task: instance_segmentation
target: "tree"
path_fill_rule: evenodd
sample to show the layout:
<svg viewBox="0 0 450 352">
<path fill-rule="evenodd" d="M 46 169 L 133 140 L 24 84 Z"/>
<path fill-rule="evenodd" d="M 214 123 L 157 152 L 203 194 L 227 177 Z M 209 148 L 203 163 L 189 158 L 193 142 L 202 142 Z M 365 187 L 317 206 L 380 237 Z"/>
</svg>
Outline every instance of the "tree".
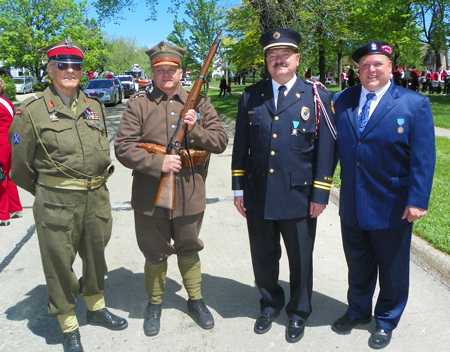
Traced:
<svg viewBox="0 0 450 352">
<path fill-rule="evenodd" d="M 6 62 L 6 67 L 23 67 L 29 70 L 40 80 L 45 73 L 45 56 L 37 50 L 63 38 L 70 36 L 92 50 L 86 54 L 86 69 L 95 68 L 96 61 L 101 54 L 101 34 L 94 20 L 85 22 L 83 14 L 86 8 L 86 2 L 82 1 L 78 4 L 71 0 L 0 0 L 0 6 L 3 10 L 0 14 L 0 28 L 2 32 L 0 38 L 0 59 Z"/>
<path fill-rule="evenodd" d="M 265 62 L 261 47 L 259 44 L 259 38 L 261 33 L 257 11 L 251 6 L 248 1 L 244 1 L 242 6 L 236 6 L 227 10 L 226 15 L 226 20 L 227 38 L 224 39 L 224 43 L 222 49 L 222 61 L 227 63 L 231 60 L 236 67 L 237 71 L 246 74 L 251 71 L 254 78 L 256 71 L 263 71 L 265 68 Z"/>
<path fill-rule="evenodd" d="M 443 53 L 447 53 L 448 49 L 448 44 L 447 39 L 450 34 L 449 14 L 450 8 L 450 1 L 446 0 L 426 0 L 418 2 L 417 7 L 419 12 L 418 23 L 419 27 L 421 30 L 421 41 L 429 46 L 430 50 L 436 58 L 436 68 L 438 68 L 442 65 L 440 55 Z"/>
<path fill-rule="evenodd" d="M 149 58 L 144 52 L 148 49 L 136 43 L 136 38 L 112 37 L 106 37 L 105 41 L 106 49 L 108 54 L 102 66 L 101 72 L 108 70 L 116 74 L 120 74 L 127 70 L 130 70 L 133 64 L 138 64 L 142 69 L 146 70 L 150 68 Z"/>
<path fill-rule="evenodd" d="M 185 14 L 189 21 L 185 20 L 179 21 L 177 16 L 175 16 L 174 25 L 175 29 L 169 35 L 167 40 L 173 44 L 184 48 L 187 50 L 182 66 L 183 70 L 189 69 L 192 72 L 199 70 L 210 49 L 217 35 L 217 30 L 221 29 L 222 25 L 222 19 L 221 10 L 217 5 L 217 0 L 189 0 L 186 4 Z"/>
</svg>

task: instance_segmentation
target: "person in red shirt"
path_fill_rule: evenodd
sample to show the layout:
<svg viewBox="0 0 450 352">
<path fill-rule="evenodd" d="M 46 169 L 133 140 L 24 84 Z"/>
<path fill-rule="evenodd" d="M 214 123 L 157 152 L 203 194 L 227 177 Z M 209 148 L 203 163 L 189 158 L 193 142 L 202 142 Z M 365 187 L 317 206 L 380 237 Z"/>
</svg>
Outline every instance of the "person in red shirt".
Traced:
<svg viewBox="0 0 450 352">
<path fill-rule="evenodd" d="M 427 91 L 427 78 L 426 80 L 427 72 L 428 72 L 426 67 L 424 67 L 422 72 L 421 72 L 419 77 L 419 81 L 422 85 L 422 93 L 426 93 Z"/>
<path fill-rule="evenodd" d="M 399 86 L 403 86 L 401 84 L 401 79 L 402 73 L 399 69 L 399 65 L 396 65 L 394 70 L 392 74 L 393 76 L 394 83 Z"/>
<path fill-rule="evenodd" d="M 410 73 L 411 79 L 411 89 L 418 92 L 419 90 L 419 74 L 417 70 L 417 68 L 414 64 L 413 68 Z"/>
<path fill-rule="evenodd" d="M 434 81 L 437 82 L 437 85 L 435 84 L 436 85 L 435 90 L 436 94 L 441 94 L 441 91 L 444 84 L 445 73 L 442 68 L 441 66 L 434 74 Z"/>
<path fill-rule="evenodd" d="M 7 226 L 10 224 L 9 219 L 21 217 L 22 209 L 16 184 L 11 182 L 9 175 L 9 171 L 11 167 L 11 148 L 9 142 L 8 135 L 9 129 L 13 120 L 14 112 L 14 106 L 10 101 L 2 96 L 5 91 L 5 83 L 0 77 L 0 163 L 6 177 L 5 181 L 0 182 L 0 226 Z"/>
</svg>

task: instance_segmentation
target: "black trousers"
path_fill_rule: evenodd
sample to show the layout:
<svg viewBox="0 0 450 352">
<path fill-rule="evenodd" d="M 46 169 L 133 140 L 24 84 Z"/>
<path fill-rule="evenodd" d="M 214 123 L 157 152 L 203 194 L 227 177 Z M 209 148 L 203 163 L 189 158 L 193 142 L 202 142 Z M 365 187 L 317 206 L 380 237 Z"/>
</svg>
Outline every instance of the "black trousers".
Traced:
<svg viewBox="0 0 450 352">
<path fill-rule="evenodd" d="M 303 218 L 284 220 L 268 220 L 247 210 L 247 222 L 250 242 L 252 261 L 256 284 L 262 296 L 260 303 L 262 313 L 278 314 L 284 306 L 285 300 L 285 294 L 278 282 L 279 274 L 279 261 L 282 251 L 280 241 L 280 233 L 283 238 L 289 262 L 290 276 L 290 299 L 285 309 L 289 319 L 304 320 L 306 321 L 312 311 L 311 302 L 313 278 L 313 268 L 312 257 L 314 245 L 317 219 Z"/>
</svg>

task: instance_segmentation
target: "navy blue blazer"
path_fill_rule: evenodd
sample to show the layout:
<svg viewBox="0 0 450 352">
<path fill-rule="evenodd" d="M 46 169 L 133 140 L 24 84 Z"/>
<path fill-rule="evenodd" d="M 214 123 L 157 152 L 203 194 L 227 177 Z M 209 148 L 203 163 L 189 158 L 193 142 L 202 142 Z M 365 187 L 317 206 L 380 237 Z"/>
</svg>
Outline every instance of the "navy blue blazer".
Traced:
<svg viewBox="0 0 450 352">
<path fill-rule="evenodd" d="M 293 219 L 309 216 L 309 202 L 327 204 L 332 179 L 335 142 L 322 115 L 316 140 L 315 135 L 316 117 L 312 82 L 297 77 L 296 82 L 276 111 L 275 107 L 271 80 L 263 81 L 245 89 L 239 103 L 232 157 L 232 182 L 233 190 L 244 190 L 244 206 L 249 210 L 267 219 L 274 220 Z M 334 127 L 334 118 L 331 107 L 331 94 L 325 89 L 319 88 L 319 93 Z"/>
<path fill-rule="evenodd" d="M 343 222 L 351 226 L 357 223 L 365 230 L 374 230 L 390 228 L 406 224 L 407 220 L 400 219 L 407 205 L 427 209 L 431 190 L 436 158 L 434 127 L 429 99 L 414 91 L 397 86 L 391 81 L 391 85 L 378 104 L 361 136 L 358 131 L 357 120 L 361 86 L 350 87 L 334 96 L 334 103 L 337 133 L 337 152 L 341 167 L 340 215 Z"/>
</svg>

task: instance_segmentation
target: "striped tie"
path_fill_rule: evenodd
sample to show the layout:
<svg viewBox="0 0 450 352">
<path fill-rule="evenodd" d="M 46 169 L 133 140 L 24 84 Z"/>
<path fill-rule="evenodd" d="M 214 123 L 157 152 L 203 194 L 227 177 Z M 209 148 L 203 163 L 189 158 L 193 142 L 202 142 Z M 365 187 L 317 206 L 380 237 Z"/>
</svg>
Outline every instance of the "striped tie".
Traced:
<svg viewBox="0 0 450 352">
<path fill-rule="evenodd" d="M 358 125 L 359 133 L 362 134 L 368 122 L 371 102 L 372 100 L 376 95 L 375 93 L 368 93 L 366 96 L 366 101 L 358 118 Z"/>
</svg>

